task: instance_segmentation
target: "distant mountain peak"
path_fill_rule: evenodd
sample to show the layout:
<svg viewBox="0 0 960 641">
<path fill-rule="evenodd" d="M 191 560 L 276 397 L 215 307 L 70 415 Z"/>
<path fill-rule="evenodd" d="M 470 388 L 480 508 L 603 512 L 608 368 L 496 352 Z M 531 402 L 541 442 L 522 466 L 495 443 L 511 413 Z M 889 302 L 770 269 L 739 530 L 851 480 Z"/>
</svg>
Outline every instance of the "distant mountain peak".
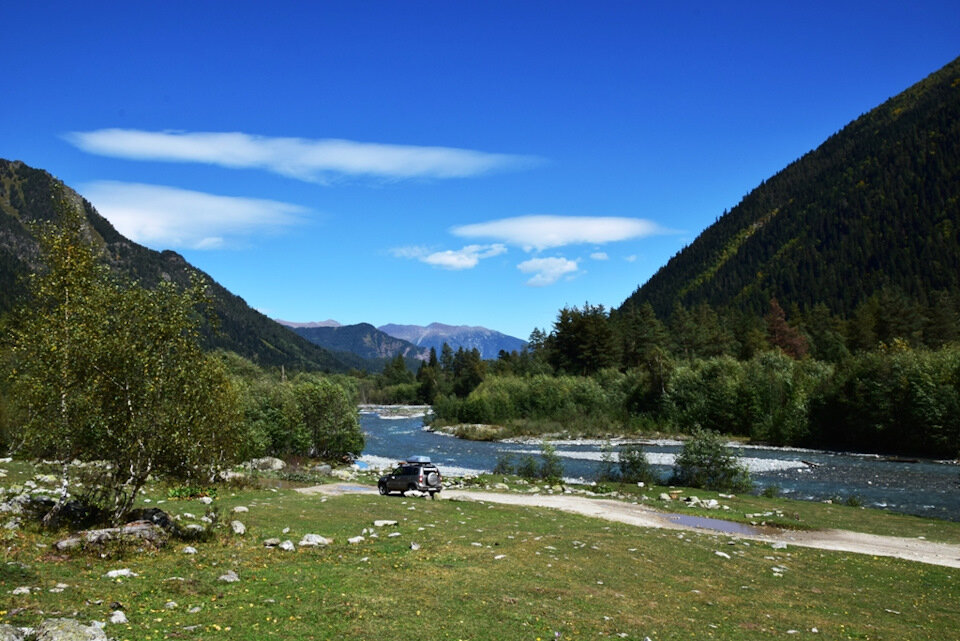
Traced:
<svg viewBox="0 0 960 641">
<path fill-rule="evenodd" d="M 522 350 L 526 345 L 526 341 L 480 326 L 457 326 L 434 322 L 426 326 L 389 324 L 378 327 L 379 330 L 393 337 L 404 340 L 424 348 L 435 348 L 438 352 L 445 342 L 455 350 L 461 347 L 468 350 L 477 348 L 484 359 L 495 359 L 501 350 L 509 352 Z"/>
<path fill-rule="evenodd" d="M 342 325 L 337 320 L 329 319 L 324 321 L 310 322 L 296 322 L 277 319 L 273 319 L 280 324 L 292 328 L 306 328 L 329 327 L 341 327 Z"/>
</svg>

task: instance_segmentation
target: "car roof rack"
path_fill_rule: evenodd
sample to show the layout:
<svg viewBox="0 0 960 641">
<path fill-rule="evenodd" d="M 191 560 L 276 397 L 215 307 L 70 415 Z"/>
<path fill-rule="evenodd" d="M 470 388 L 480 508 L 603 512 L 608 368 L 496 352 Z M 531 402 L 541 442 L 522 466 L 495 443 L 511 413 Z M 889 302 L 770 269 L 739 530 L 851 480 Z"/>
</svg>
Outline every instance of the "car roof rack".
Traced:
<svg viewBox="0 0 960 641">
<path fill-rule="evenodd" d="M 423 463 L 427 464 L 431 463 L 430 457 L 426 456 L 412 456 L 407 459 L 407 463 Z"/>
</svg>

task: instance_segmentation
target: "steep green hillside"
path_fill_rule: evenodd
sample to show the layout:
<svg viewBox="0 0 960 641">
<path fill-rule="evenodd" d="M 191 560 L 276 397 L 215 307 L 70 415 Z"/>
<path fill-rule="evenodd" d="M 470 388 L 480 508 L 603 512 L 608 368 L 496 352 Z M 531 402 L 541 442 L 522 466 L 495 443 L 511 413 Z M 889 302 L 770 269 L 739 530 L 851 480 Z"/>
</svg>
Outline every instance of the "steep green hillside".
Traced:
<svg viewBox="0 0 960 641">
<path fill-rule="evenodd" d="M 45 171 L 31 168 L 21 162 L 13 162 L 0 159 L 0 316 L 24 300 L 26 276 L 41 267 L 37 244 L 30 227 L 31 223 L 55 220 L 54 194 L 59 187 L 68 199 L 83 210 L 90 224 L 89 239 L 104 251 L 105 258 L 113 268 L 150 288 L 165 279 L 186 285 L 190 272 L 198 272 L 207 281 L 220 324 L 219 331 L 207 330 L 205 338 L 207 346 L 234 351 L 262 365 L 270 366 L 283 365 L 287 368 L 340 371 L 349 368 L 342 359 L 300 337 L 250 307 L 241 299 L 192 266 L 180 255 L 172 251 L 156 252 L 125 238 L 86 201 Z"/>
<path fill-rule="evenodd" d="M 671 260 L 624 302 L 624 308 L 649 302 L 660 317 L 667 318 L 676 302 L 688 307 L 705 302 L 717 308 L 731 308 L 755 314 L 766 313 L 771 298 L 775 297 L 786 310 L 795 305 L 805 311 L 822 302 L 835 313 L 848 318 L 858 305 L 885 286 L 900 291 L 916 302 L 928 304 L 934 291 L 960 292 L 960 63 L 960 58 L 849 124 L 825 142 L 760 185 Z"/>
</svg>

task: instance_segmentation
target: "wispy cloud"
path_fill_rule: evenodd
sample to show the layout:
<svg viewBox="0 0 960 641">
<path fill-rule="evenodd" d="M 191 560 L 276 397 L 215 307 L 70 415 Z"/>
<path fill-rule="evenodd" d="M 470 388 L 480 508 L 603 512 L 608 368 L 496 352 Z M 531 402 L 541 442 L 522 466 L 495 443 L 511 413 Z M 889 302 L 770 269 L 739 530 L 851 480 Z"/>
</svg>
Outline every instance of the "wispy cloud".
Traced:
<svg viewBox="0 0 960 641">
<path fill-rule="evenodd" d="M 531 215 L 453 227 L 452 234 L 467 238 L 487 238 L 522 247 L 526 250 L 540 250 L 582 243 L 600 244 L 644 237 L 669 232 L 652 221 L 636 218 L 539 215 Z"/>
<path fill-rule="evenodd" d="M 388 179 L 469 177 L 499 170 L 525 168 L 541 161 L 537 157 L 483 152 L 474 150 L 433 146 L 396 145 L 335 139 L 311 139 L 288 137 L 267 137 L 238 132 L 213 132 L 149 131 L 113 128 L 65 134 L 65 139 L 80 149 L 93 154 L 137 160 L 202 163 L 231 168 L 254 168 L 309 182 L 325 182 L 337 176 L 361 176 Z"/>
<path fill-rule="evenodd" d="M 605 261 L 609 259 L 608 253 L 604 252 L 595 252 L 590 254 L 590 258 L 594 260 L 601 261 Z"/>
<path fill-rule="evenodd" d="M 496 256 L 505 253 L 508 249 L 502 244 L 494 244 L 490 245 L 469 245 L 457 250 L 449 250 L 433 252 L 421 247 L 406 247 L 396 248 L 392 250 L 393 255 L 403 258 L 412 258 L 437 267 L 450 270 L 462 270 L 474 268 L 478 265 L 480 260 Z"/>
<path fill-rule="evenodd" d="M 545 258 L 533 258 L 521 263 L 516 267 L 522 272 L 535 275 L 527 281 L 527 285 L 540 287 L 550 285 L 556 282 L 565 275 L 577 272 L 579 268 L 578 261 L 568 259 L 561 257 L 547 257 Z"/>
<path fill-rule="evenodd" d="M 156 248 L 214 249 L 227 245 L 243 236 L 294 224 L 309 210 L 297 205 L 271 200 L 223 196 L 156 185 L 107 181 L 87 183 L 80 188 L 83 194 L 124 236 Z"/>
</svg>

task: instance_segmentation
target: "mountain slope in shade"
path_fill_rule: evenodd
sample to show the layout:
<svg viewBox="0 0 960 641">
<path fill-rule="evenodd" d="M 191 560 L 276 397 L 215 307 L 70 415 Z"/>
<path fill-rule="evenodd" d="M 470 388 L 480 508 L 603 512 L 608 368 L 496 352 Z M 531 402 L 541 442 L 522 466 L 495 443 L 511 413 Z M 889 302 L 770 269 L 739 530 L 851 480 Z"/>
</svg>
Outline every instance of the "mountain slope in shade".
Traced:
<svg viewBox="0 0 960 641">
<path fill-rule="evenodd" d="M 55 220 L 54 195 L 59 188 L 67 199 L 83 212 L 89 224 L 89 240 L 103 251 L 106 262 L 117 272 L 149 288 L 166 279 L 182 285 L 188 284 L 191 272 L 199 274 L 207 284 L 220 325 L 219 331 L 205 330 L 205 347 L 231 350 L 262 365 L 315 370 L 345 371 L 354 365 L 304 339 L 248 306 L 241 298 L 231 293 L 206 274 L 190 265 L 183 257 L 172 251 L 156 252 L 125 238 L 81 196 L 45 171 L 32 168 L 21 162 L 0 159 L 0 316 L 25 300 L 27 276 L 41 267 L 39 246 L 29 226 L 33 223 Z"/>
<path fill-rule="evenodd" d="M 433 323 L 427 326 L 388 324 L 377 328 L 382 332 L 424 348 L 434 348 L 439 353 L 445 342 L 455 351 L 462 346 L 466 350 L 479 349 L 482 359 L 495 359 L 501 350 L 508 352 L 522 350 L 526 345 L 526 341 L 482 327 L 458 326 L 451 326 L 438 323 Z"/>
<path fill-rule="evenodd" d="M 334 352 L 349 352 L 365 359 L 378 360 L 393 358 L 400 354 L 407 358 L 422 360 L 429 355 L 429 350 L 420 348 L 404 340 L 393 337 L 366 323 L 342 326 L 326 326 L 309 323 L 290 324 L 285 321 L 277 321 L 291 327 L 295 333 L 317 345 Z"/>
<path fill-rule="evenodd" d="M 959 59 L 855 120 L 825 142 L 760 185 L 673 258 L 624 302 L 624 307 L 650 303 L 661 318 L 668 316 L 676 302 L 689 307 L 702 303 L 760 314 L 766 312 L 771 298 L 776 297 L 784 309 L 807 309 L 824 302 L 833 312 L 849 318 L 858 305 L 886 286 L 901 291 L 910 299 L 926 304 L 933 292 L 960 293 L 960 63 Z"/>
</svg>

